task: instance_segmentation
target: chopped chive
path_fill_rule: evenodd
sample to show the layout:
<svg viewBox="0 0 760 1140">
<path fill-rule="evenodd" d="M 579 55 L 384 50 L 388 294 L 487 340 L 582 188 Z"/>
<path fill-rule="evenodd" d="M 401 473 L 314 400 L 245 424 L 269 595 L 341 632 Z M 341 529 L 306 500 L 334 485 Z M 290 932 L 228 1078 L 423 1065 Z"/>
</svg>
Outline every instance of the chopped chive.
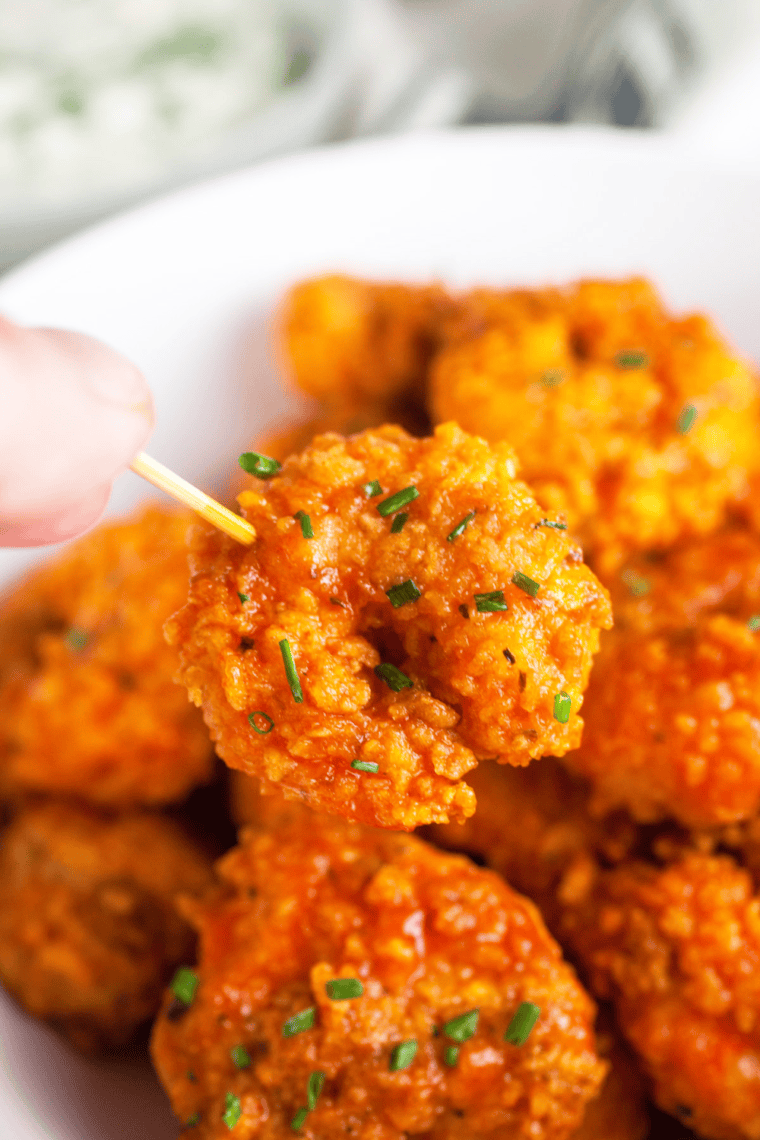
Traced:
<svg viewBox="0 0 760 1140">
<path fill-rule="evenodd" d="M 287 639 L 284 639 L 279 642 L 279 646 L 283 660 L 287 679 L 295 702 L 298 703 L 303 703 L 303 692 L 297 672 L 290 645 Z"/>
<path fill-rule="evenodd" d="M 294 519 L 300 522 L 302 535 L 306 539 L 311 539 L 314 537 L 314 533 L 309 515 L 302 510 L 300 510 L 294 515 Z"/>
<path fill-rule="evenodd" d="M 469 610 L 467 604 L 460 604 L 458 608 L 459 612 L 465 620 L 469 620 Z"/>
<path fill-rule="evenodd" d="M 199 1124 L 201 1119 L 200 1112 L 195 1112 L 188 1118 L 185 1124 L 185 1127 L 190 1128 L 194 1128 Z"/>
<path fill-rule="evenodd" d="M 497 590 L 489 592 L 476 594 L 474 596 L 477 611 L 481 613 L 502 612 L 509 610 L 504 598 L 504 594 L 502 590 Z"/>
<path fill-rule="evenodd" d="M 457 538 L 462 535 L 469 524 L 476 516 L 475 510 L 472 510 L 461 520 L 447 536 L 447 541 L 452 542 Z"/>
<path fill-rule="evenodd" d="M 415 486 L 409 486 L 390 496 L 377 505 L 377 511 L 381 516 L 386 517 L 397 512 L 419 497 L 419 492 Z"/>
<path fill-rule="evenodd" d="M 399 608 L 408 603 L 415 601 L 421 597 L 421 592 L 410 578 L 402 583 L 392 587 L 385 592 L 394 608 Z"/>
<path fill-rule="evenodd" d="M 307 1101 L 309 1111 L 313 1111 L 324 1086 L 326 1075 L 324 1071 L 318 1070 L 311 1073 L 308 1080 L 307 1087 Z"/>
<path fill-rule="evenodd" d="M 760 627 L 760 615 L 752 615 L 747 622 L 747 626 L 750 631 L 757 631 Z"/>
<path fill-rule="evenodd" d="M 540 584 L 519 570 L 512 576 L 511 583 L 533 598 L 535 598 L 540 588 Z"/>
<path fill-rule="evenodd" d="M 509 649 L 506 648 L 503 650 L 503 654 L 510 664 L 516 664 L 516 659 Z"/>
<path fill-rule="evenodd" d="M 302 1107 L 296 1114 L 292 1120 L 290 1126 L 293 1131 L 299 1131 L 302 1127 L 306 1120 L 309 1112 L 308 1108 Z"/>
<path fill-rule="evenodd" d="M 222 1117 L 223 1122 L 229 1130 L 233 1129 L 239 1121 L 242 1111 L 240 1100 L 234 1093 L 227 1092 L 225 1100 L 225 1110 Z"/>
<path fill-rule="evenodd" d="M 362 983 L 357 978 L 338 978 L 327 981 L 326 986 L 326 991 L 331 1000 L 338 1001 L 346 1000 L 362 996 L 364 991 Z"/>
<path fill-rule="evenodd" d="M 345 603 L 335 596 L 331 596 L 329 600 L 331 604 L 338 606 L 345 609 Z"/>
<path fill-rule="evenodd" d="M 455 1067 L 458 1061 L 460 1051 L 460 1047 L 456 1045 L 448 1045 L 444 1054 L 444 1063 L 449 1067 Z"/>
<path fill-rule="evenodd" d="M 413 681 L 397 667 L 390 663 L 381 663 L 374 668 L 375 674 L 383 680 L 393 692 L 398 692 L 404 689 L 413 687 Z"/>
<path fill-rule="evenodd" d="M 617 353 L 615 357 L 615 362 L 618 367 L 626 369 L 634 369 L 646 367 L 649 362 L 649 358 L 646 352 L 639 350 L 624 350 Z"/>
<path fill-rule="evenodd" d="M 170 983 L 170 990 L 179 1001 L 188 1006 L 192 1003 L 199 983 L 198 975 L 191 969 L 187 967 L 179 967 L 176 971 Z"/>
<path fill-rule="evenodd" d="M 363 485 L 363 489 L 368 497 L 375 497 L 382 494 L 382 488 L 378 480 L 374 480 Z"/>
<path fill-rule="evenodd" d="M 391 526 L 391 533 L 394 534 L 399 533 L 403 528 L 408 520 L 409 516 L 407 512 L 403 512 L 396 515 Z"/>
<path fill-rule="evenodd" d="M 245 1069 L 251 1066 L 251 1058 L 247 1051 L 243 1045 L 236 1045 L 231 1050 L 231 1057 L 234 1064 L 238 1069 Z"/>
<path fill-rule="evenodd" d="M 188 1070 L 186 1074 L 187 1080 L 192 1083 L 196 1083 L 197 1079 L 196 1075 L 192 1070 Z"/>
<path fill-rule="evenodd" d="M 688 404 L 683 407 L 676 422 L 676 430 L 679 434 L 684 435 L 688 433 L 695 423 L 698 414 L 697 409 L 693 404 Z"/>
<path fill-rule="evenodd" d="M 274 720 L 267 714 L 260 710 L 256 710 L 249 714 L 247 718 L 250 725 L 259 735 L 267 735 L 274 729 Z M 260 728 L 257 724 L 255 718 L 261 718 L 268 723 L 266 728 Z"/>
<path fill-rule="evenodd" d="M 569 694 L 565 691 L 561 691 L 555 695 L 554 700 L 553 716 L 555 720 L 562 724 L 568 723 L 572 706 L 572 700 Z"/>
<path fill-rule="evenodd" d="M 517 1046 L 522 1046 L 527 1040 L 540 1015 L 540 1008 L 535 1004 L 523 1001 L 513 1017 L 505 1033 L 505 1041 Z"/>
<path fill-rule="evenodd" d="M 249 601 L 249 595 L 238 591 L 238 597 L 242 605 Z"/>
<path fill-rule="evenodd" d="M 623 582 L 634 597 L 642 597 L 649 593 L 651 585 L 648 579 L 640 575 L 632 569 L 627 569 L 622 571 L 620 577 Z"/>
<path fill-rule="evenodd" d="M 556 387 L 564 381 L 565 375 L 561 369 L 548 369 L 541 375 L 541 383 L 548 387 Z"/>
<path fill-rule="evenodd" d="M 298 1034 L 313 1027 L 316 1019 L 316 1007 L 312 1006 L 294 1015 L 283 1024 L 282 1033 L 283 1037 L 290 1037 Z"/>
<path fill-rule="evenodd" d="M 446 1037 L 460 1044 L 470 1039 L 476 1031 L 479 1017 L 479 1009 L 475 1008 L 455 1017 L 444 1024 L 443 1032 Z"/>
<path fill-rule="evenodd" d="M 239 464 L 244 471 L 260 479 L 269 479 L 281 469 L 281 465 L 277 460 L 256 452 L 247 452 L 239 456 Z"/>
<path fill-rule="evenodd" d="M 559 521 L 553 521 L 545 518 L 536 523 L 537 528 L 542 526 L 560 530 L 567 530 L 567 524 Z"/>
<path fill-rule="evenodd" d="M 397 1044 L 392 1050 L 389 1063 L 389 1071 L 394 1072 L 403 1070 L 409 1067 L 412 1063 L 418 1051 L 418 1042 L 414 1039 L 410 1039 Z"/>
<path fill-rule="evenodd" d="M 81 652 L 87 645 L 89 640 L 89 636 L 87 632 L 76 628 L 68 629 L 64 639 L 68 647 L 75 652 Z"/>
<path fill-rule="evenodd" d="M 352 769 L 363 772 L 373 773 L 377 773 L 380 765 L 376 762 L 364 761 L 356 759 L 351 762 Z"/>
</svg>

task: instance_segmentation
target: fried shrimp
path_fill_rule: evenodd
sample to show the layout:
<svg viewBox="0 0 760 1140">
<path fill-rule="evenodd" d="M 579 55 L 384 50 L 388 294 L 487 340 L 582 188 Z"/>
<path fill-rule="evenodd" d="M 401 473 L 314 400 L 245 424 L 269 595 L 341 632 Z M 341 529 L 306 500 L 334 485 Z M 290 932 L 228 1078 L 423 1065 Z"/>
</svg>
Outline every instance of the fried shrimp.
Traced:
<svg viewBox="0 0 760 1140">
<path fill-rule="evenodd" d="M 258 533 L 254 545 L 244 549 L 216 533 L 207 533 L 195 552 L 189 604 L 167 625 L 167 635 L 180 649 L 182 679 L 203 711 L 221 756 L 230 765 L 301 796 L 309 805 L 367 823 L 402 829 L 472 814 L 475 797 L 461 778 L 484 755 L 519 765 L 547 753 L 561 754 L 578 743 L 582 723 L 578 714 L 600 628 L 610 623 L 607 594 L 581 560 L 580 549 L 537 506 L 527 486 L 516 479 L 514 455 L 445 424 L 430 439 L 416 440 L 399 428 L 387 427 L 350 437 L 323 435 L 258 490 L 240 495 L 240 505 Z"/>
<path fill-rule="evenodd" d="M 189 516 L 151 506 L 128 521 L 102 525 L 70 547 L 9 596 L 0 615 L 0 793 L 8 799 L 33 792 L 69 795 L 111 808 L 179 801 L 193 786 L 211 778 L 213 751 L 202 719 L 174 678 L 176 655 L 163 639 L 162 624 L 186 599 L 188 578 L 186 540 Z"/>
<path fill-rule="evenodd" d="M 737 358 L 704 316 L 672 317 L 644 279 L 617 282 L 584 281 L 564 289 L 499 292 L 481 289 L 460 298 L 430 369 L 430 405 L 434 423 L 454 419 L 464 429 L 513 446 L 539 501 L 550 510 L 564 513 L 605 581 L 630 551 L 667 545 L 689 535 L 707 533 L 721 523 L 728 503 L 747 495 L 749 473 L 757 467 L 758 403 L 757 382 L 748 365 Z"/>
<path fill-rule="evenodd" d="M 152 1050 L 157 1071 L 189 1138 L 223 1138 L 233 1126 L 241 1137 L 283 1138 L 297 1132 L 324 1140 L 398 1140 L 419 1135 L 427 1140 L 513 1136 L 560 1140 L 572 1133 L 604 1079 L 605 1067 L 595 1053 L 592 1025 L 594 1010 L 531 903 L 517 895 L 496 876 L 459 857 L 442 854 L 414 837 L 372 830 L 336 818 L 314 815 L 306 828 L 298 820 L 246 834 L 244 844 L 219 862 L 222 885 L 215 897 L 187 908 L 200 936 L 197 989 L 183 1013 L 169 1000 L 153 1031 Z"/>
<path fill-rule="evenodd" d="M 651 1078 L 657 1103 L 709 1140 L 755 1140 L 760 1131 L 760 902 L 749 874 L 728 857 L 693 852 L 662 868 L 635 860 L 602 873 L 566 918 L 567 935 L 598 996 L 613 1000 L 620 1025 Z"/>
<path fill-rule="evenodd" d="M 293 287 L 284 300 L 280 320 L 284 367 L 303 391 L 332 407 L 359 412 L 377 422 L 392 420 L 406 425 L 413 408 L 418 419 L 424 404 L 426 373 L 443 319 L 452 305 L 442 287 L 376 283 L 334 274 L 302 282 Z"/>
<path fill-rule="evenodd" d="M 678 546 L 652 561 L 642 557 L 626 565 L 613 590 L 617 625 L 603 637 L 584 707 L 586 725 L 580 749 L 566 757 L 566 764 L 592 782 L 595 812 L 623 806 L 643 823 L 673 817 L 689 827 L 705 827 L 746 819 L 760 809 L 760 583 L 760 537 L 750 531 L 732 527 Z"/>
<path fill-rule="evenodd" d="M 194 934 L 175 908 L 174 897 L 178 891 L 197 893 L 211 882 L 211 864 L 173 821 L 159 815 L 137 812 L 118 817 L 101 816 L 89 809 L 51 802 L 22 809 L 4 833 L 0 850 L 0 980 L 31 1014 L 50 1022 L 76 1046 L 88 1051 L 126 1045 L 136 1032 L 157 1011 L 164 988 L 177 964 L 193 954 Z"/>
</svg>

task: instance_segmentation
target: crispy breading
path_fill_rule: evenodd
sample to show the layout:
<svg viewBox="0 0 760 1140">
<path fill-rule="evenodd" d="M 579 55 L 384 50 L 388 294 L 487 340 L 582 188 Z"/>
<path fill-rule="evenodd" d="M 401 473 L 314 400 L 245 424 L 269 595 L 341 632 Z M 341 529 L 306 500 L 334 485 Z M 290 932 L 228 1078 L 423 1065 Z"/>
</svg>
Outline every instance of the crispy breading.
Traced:
<svg viewBox="0 0 760 1140">
<path fill-rule="evenodd" d="M 164 641 L 162 624 L 187 598 L 188 577 L 186 535 L 193 517 L 151 505 L 129 519 L 103 524 L 70 546 L 21 585 L 6 599 L 0 618 L 0 795 L 12 798 L 29 793 L 64 794 L 113 808 L 180 800 L 194 786 L 211 778 L 214 752 L 201 717 L 174 678 L 177 654 Z"/>
<path fill-rule="evenodd" d="M 559 1140 L 571 1134 L 606 1073 L 594 1050 L 593 1007 L 546 930 L 536 909 L 493 874 L 460 857 L 442 854 L 416 838 L 371 829 L 315 814 L 306 828 L 300 819 L 248 833 L 243 844 L 218 864 L 223 885 L 215 898 L 188 908 L 199 933 L 198 989 L 193 1003 L 181 1017 L 160 1016 L 151 1042 L 154 1062 L 180 1121 L 198 1120 L 184 1135 L 206 1140 L 227 1135 L 224 1112 L 241 1110 L 235 1128 L 241 1137 L 277 1138 L 292 1135 L 292 1122 L 305 1102 L 310 1073 L 325 1073 L 324 1089 L 300 1128 L 304 1136 L 325 1139 L 396 1140 L 417 1135 L 430 1140 L 514 1136 Z M 504 1042 L 505 1030 L 523 1001 L 539 1005 L 542 1014 L 526 1042 L 520 1046 Z M 447 1049 L 454 1044 L 446 1023 L 476 1008 L 479 1012 L 473 1033 L 446 1064 Z M 330 982 L 337 978 L 358 980 L 363 993 L 345 1000 L 330 997 Z M 314 1007 L 314 1026 L 287 1037 L 282 1028 L 296 1013 Z M 416 1054 L 406 1067 L 393 1070 L 394 1049 L 408 1040 L 417 1042 Z M 231 1052 L 240 1045 L 246 1050 L 241 1069 Z"/>
<path fill-rule="evenodd" d="M 735 526 L 672 548 L 654 560 L 643 558 L 625 564 L 620 581 L 613 586 L 616 627 L 603 636 L 584 707 L 586 725 L 579 750 L 566 757 L 567 764 L 592 782 L 595 793 L 594 810 L 624 807 L 644 823 L 672 816 L 690 827 L 714 826 L 751 817 L 760 807 L 760 633 L 750 620 L 760 610 L 760 536 Z"/>
<path fill-rule="evenodd" d="M 479 289 L 458 299 L 458 315 L 447 322 L 443 346 L 432 361 L 429 384 L 433 422 L 452 420 L 490 440 L 510 442 L 518 454 L 524 475 L 544 506 L 566 515 L 604 579 L 630 551 L 666 545 L 689 535 L 706 533 L 721 523 L 729 503 L 747 495 L 749 473 L 758 467 L 758 395 L 756 378 L 703 316 L 672 317 L 646 280 L 582 281 L 565 289 L 497 291 Z"/>
<path fill-rule="evenodd" d="M 310 805 L 364 822 L 402 829 L 472 813 L 474 798 L 461 777 L 485 755 L 518 765 L 547 753 L 561 754 L 578 743 L 582 723 L 578 714 L 600 627 L 610 624 L 607 594 L 584 564 L 568 532 L 543 525 L 543 515 L 525 484 L 516 479 L 513 453 L 445 425 L 429 439 L 415 440 L 399 428 L 387 427 L 350 437 L 323 435 L 259 489 L 240 495 L 241 508 L 258 533 L 253 546 L 244 548 L 216 532 L 206 533 L 194 553 L 190 602 L 166 627 L 180 651 L 182 680 L 203 711 L 221 756 L 228 764 L 300 794 Z M 409 521 L 395 532 L 399 511 L 384 517 L 378 509 L 390 495 L 412 486 L 419 495 L 403 507 Z M 407 581 L 419 595 L 396 607 L 388 593 Z M 494 609 L 479 611 L 476 596 L 499 592 Z M 381 663 L 403 670 L 389 682 L 374 671 Z M 297 681 L 288 679 L 283 652 L 292 654 Z M 307 514 L 314 538 L 304 536 L 299 511 Z"/>
<path fill-rule="evenodd" d="M 52 801 L 27 807 L 18 814 L 3 835 L 0 850 L 0 981 L 32 1015 L 48 1021 L 76 1046 L 87 1051 L 124 1046 L 157 1011 L 165 987 L 175 966 L 194 955 L 194 934 L 173 904 L 177 892 L 199 892 L 211 885 L 211 863 L 175 822 L 156 814 L 139 812 L 109 818 L 90 809 Z"/>
</svg>

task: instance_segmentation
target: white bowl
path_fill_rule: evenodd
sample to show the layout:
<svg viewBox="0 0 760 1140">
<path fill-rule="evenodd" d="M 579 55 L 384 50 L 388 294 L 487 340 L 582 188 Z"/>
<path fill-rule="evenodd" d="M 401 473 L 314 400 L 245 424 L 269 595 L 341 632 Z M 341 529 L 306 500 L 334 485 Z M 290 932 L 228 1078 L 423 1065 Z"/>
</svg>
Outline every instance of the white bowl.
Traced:
<svg viewBox="0 0 760 1140">
<path fill-rule="evenodd" d="M 70 326 L 99 337 L 130 355 L 154 385 L 159 421 L 149 452 L 193 481 L 225 484 L 231 457 L 300 402 L 280 386 L 272 352 L 270 317 L 285 287 L 303 276 L 332 270 L 405 279 L 441 278 L 451 284 L 564 282 L 579 275 L 649 274 L 675 309 L 706 309 L 744 353 L 760 359 L 760 178 L 723 171 L 677 153 L 665 137 L 566 128 L 501 128 L 351 144 L 279 160 L 181 191 L 93 229 L 15 271 L 0 284 L 0 311 L 25 323 Z M 147 1066 L 88 1063 L 73 1055 L 47 1030 L 33 1023 L 0 993 L 0 1140 L 167 1140 L 178 1131 Z M 117 482 L 110 511 L 122 511 L 150 493 L 138 478 L 128 473 Z M 0 586 L 49 551 L 0 551 Z"/>
</svg>

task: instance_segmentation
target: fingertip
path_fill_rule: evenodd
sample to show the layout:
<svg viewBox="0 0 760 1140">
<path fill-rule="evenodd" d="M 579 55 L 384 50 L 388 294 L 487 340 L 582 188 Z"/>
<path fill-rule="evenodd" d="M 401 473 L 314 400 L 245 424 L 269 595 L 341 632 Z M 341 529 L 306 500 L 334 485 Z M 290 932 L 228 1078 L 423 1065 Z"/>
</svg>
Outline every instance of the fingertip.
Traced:
<svg viewBox="0 0 760 1140">
<path fill-rule="evenodd" d="M 107 483 L 95 489 L 74 504 L 67 504 L 64 510 L 43 512 L 33 518 L 26 518 L 3 528 L 0 534 L 0 547 L 20 547 L 52 545 L 78 537 L 97 524 L 106 508 L 111 492 L 111 484 Z"/>
</svg>

